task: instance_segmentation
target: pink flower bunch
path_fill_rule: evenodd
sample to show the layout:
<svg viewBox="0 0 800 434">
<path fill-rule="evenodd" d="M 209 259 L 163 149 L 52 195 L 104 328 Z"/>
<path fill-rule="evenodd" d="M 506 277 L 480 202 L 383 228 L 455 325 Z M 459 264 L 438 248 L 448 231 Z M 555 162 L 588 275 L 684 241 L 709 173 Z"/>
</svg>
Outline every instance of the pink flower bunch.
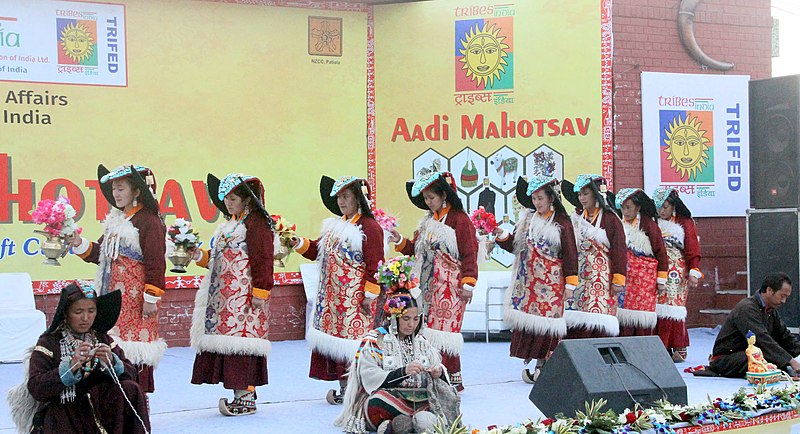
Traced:
<svg viewBox="0 0 800 434">
<path fill-rule="evenodd" d="M 44 231 L 53 236 L 66 236 L 70 235 L 74 232 L 81 233 L 82 228 L 76 226 L 74 219 L 77 211 L 72 207 L 68 198 L 61 196 L 55 201 L 48 199 L 42 200 L 38 202 L 36 207 L 31 214 L 34 223 L 41 224 L 45 224 Z"/>
<path fill-rule="evenodd" d="M 389 232 L 394 229 L 398 226 L 396 217 L 388 214 L 382 209 L 376 209 L 373 213 L 375 219 L 380 226 L 385 231 Z"/>
<path fill-rule="evenodd" d="M 420 280 L 413 274 L 414 261 L 414 257 L 404 255 L 389 259 L 387 262 L 380 261 L 378 265 L 378 270 L 375 276 L 377 282 L 387 288 L 387 293 L 391 293 L 398 289 L 405 289 L 410 290 L 418 286 Z"/>
<path fill-rule="evenodd" d="M 495 216 L 487 211 L 482 205 L 479 208 L 472 212 L 470 218 L 477 231 L 483 235 L 491 234 L 498 226 Z"/>
</svg>

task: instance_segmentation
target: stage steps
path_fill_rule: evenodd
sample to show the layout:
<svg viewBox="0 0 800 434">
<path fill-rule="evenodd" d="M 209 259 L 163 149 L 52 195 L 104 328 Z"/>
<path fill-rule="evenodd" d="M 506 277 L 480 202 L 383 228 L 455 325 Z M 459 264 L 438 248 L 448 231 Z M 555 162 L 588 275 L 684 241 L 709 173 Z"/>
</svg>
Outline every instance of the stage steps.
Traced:
<svg viewBox="0 0 800 434">
<path fill-rule="evenodd" d="M 702 300 L 710 300 L 701 302 L 696 315 L 689 315 L 693 318 L 689 325 L 691 327 L 714 327 L 723 323 L 734 306 L 742 299 L 748 297 L 748 276 L 746 271 L 736 272 L 734 289 L 721 289 L 714 276 L 707 276 L 705 281 L 713 284 L 699 289 L 695 295 Z"/>
</svg>

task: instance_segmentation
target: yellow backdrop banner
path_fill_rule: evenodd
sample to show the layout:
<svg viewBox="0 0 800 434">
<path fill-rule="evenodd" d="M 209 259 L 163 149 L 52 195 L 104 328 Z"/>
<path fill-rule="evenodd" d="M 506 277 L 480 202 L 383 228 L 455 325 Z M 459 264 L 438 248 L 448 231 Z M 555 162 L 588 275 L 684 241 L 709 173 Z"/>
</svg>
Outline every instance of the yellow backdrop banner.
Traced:
<svg viewBox="0 0 800 434">
<path fill-rule="evenodd" d="M 519 176 L 544 175 L 572 179 L 581 172 L 611 174 L 610 131 L 610 1 L 586 0 L 558 2 L 533 1 L 503 2 L 478 0 L 424 2 L 376 7 L 375 24 L 376 116 L 376 163 L 378 203 L 388 212 L 398 215 L 404 234 L 410 235 L 422 212 L 414 207 L 406 197 L 404 181 L 432 171 L 449 171 L 454 175 L 458 192 L 469 213 L 482 205 L 511 229 L 521 209 L 513 191 Z M 514 256 L 497 248 L 491 254 L 496 263 L 508 267 Z"/>
<path fill-rule="evenodd" d="M 98 238 L 108 205 L 97 186 L 97 165 L 143 164 L 154 170 L 163 217 L 169 226 L 177 217 L 191 219 L 206 244 L 221 216 L 210 202 L 204 182 L 209 171 L 220 178 L 233 171 L 259 176 L 266 186 L 266 209 L 296 224 L 301 235 L 316 236 L 322 219 L 330 215 L 320 203 L 319 176 L 366 175 L 366 116 L 367 7 L 342 5 L 340 9 L 273 7 L 181 0 L 125 1 L 112 4 L 85 2 L 4 2 L 0 7 L 0 27 L 7 43 L 0 46 L 0 122 L 0 272 L 29 272 L 35 281 L 93 277 L 94 267 L 71 255 L 61 260 L 62 267 L 44 267 L 30 213 L 37 201 L 66 195 L 78 211 L 78 221 L 88 239 Z M 126 77 L 108 79 L 110 44 L 115 43 L 117 69 L 125 68 Z M 298 255 L 291 255 L 286 270 L 297 271 Z M 89 42 L 69 42 L 75 30 Z"/>
</svg>

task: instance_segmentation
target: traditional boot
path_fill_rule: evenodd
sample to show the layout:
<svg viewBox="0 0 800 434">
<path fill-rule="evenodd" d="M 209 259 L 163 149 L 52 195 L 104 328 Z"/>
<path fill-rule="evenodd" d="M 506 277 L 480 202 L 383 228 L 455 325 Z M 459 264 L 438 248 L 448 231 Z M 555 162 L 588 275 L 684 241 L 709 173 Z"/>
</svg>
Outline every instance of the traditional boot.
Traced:
<svg viewBox="0 0 800 434">
<path fill-rule="evenodd" d="M 338 405 L 342 404 L 343 400 L 343 396 L 341 393 L 337 393 L 336 389 L 331 389 L 327 392 L 326 396 L 326 400 L 329 404 L 334 405 Z"/>
<path fill-rule="evenodd" d="M 326 400 L 329 404 L 334 405 L 339 405 L 343 403 L 343 399 L 347 385 L 347 382 L 343 380 L 339 380 L 340 388 L 338 393 L 333 389 L 329 390 L 326 396 Z"/>
<path fill-rule="evenodd" d="M 463 391 L 464 389 L 464 385 L 463 385 L 461 372 L 456 372 L 451 374 L 450 375 L 450 379 L 451 385 L 453 385 L 459 393 Z"/>
<path fill-rule="evenodd" d="M 534 372 L 532 372 L 527 368 L 523 369 L 521 377 L 524 382 L 528 384 L 535 384 L 541 372 L 541 368 L 544 364 L 544 361 L 537 360 L 536 366 Z"/>
<path fill-rule="evenodd" d="M 243 390 L 234 390 L 234 400 L 229 403 L 227 398 L 221 398 L 219 402 L 219 409 L 222 414 L 228 416 L 237 416 L 253 414 L 257 411 L 255 400 L 255 391 Z"/>
<path fill-rule="evenodd" d="M 672 356 L 672 360 L 676 363 L 680 363 L 685 362 L 688 355 L 687 349 L 685 347 L 683 348 L 677 348 L 673 349 Z"/>
</svg>

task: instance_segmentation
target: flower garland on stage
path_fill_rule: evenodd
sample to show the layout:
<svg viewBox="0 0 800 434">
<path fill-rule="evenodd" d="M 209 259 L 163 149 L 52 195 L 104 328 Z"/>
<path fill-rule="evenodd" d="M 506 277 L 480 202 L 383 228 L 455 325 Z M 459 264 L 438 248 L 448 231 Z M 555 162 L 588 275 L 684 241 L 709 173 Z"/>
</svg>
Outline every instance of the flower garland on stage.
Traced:
<svg viewBox="0 0 800 434">
<path fill-rule="evenodd" d="M 618 415 L 612 410 L 603 411 L 606 401 L 602 399 L 586 404 L 585 410 L 576 412 L 575 417 L 566 417 L 562 415 L 552 418 L 525 421 L 515 425 L 489 426 L 486 430 L 474 429 L 466 432 L 473 434 L 621 434 L 647 431 L 662 434 L 675 433 L 682 427 L 707 425 L 711 424 L 719 426 L 739 420 L 751 419 L 767 413 L 800 410 L 800 383 L 791 382 L 784 388 L 769 388 L 764 385 L 753 387 L 743 387 L 732 397 L 728 399 L 717 398 L 704 403 L 689 405 L 675 405 L 663 400 L 657 402 L 653 408 L 627 410 Z M 431 434 L 447 433 L 451 432 L 438 427 Z"/>
</svg>

